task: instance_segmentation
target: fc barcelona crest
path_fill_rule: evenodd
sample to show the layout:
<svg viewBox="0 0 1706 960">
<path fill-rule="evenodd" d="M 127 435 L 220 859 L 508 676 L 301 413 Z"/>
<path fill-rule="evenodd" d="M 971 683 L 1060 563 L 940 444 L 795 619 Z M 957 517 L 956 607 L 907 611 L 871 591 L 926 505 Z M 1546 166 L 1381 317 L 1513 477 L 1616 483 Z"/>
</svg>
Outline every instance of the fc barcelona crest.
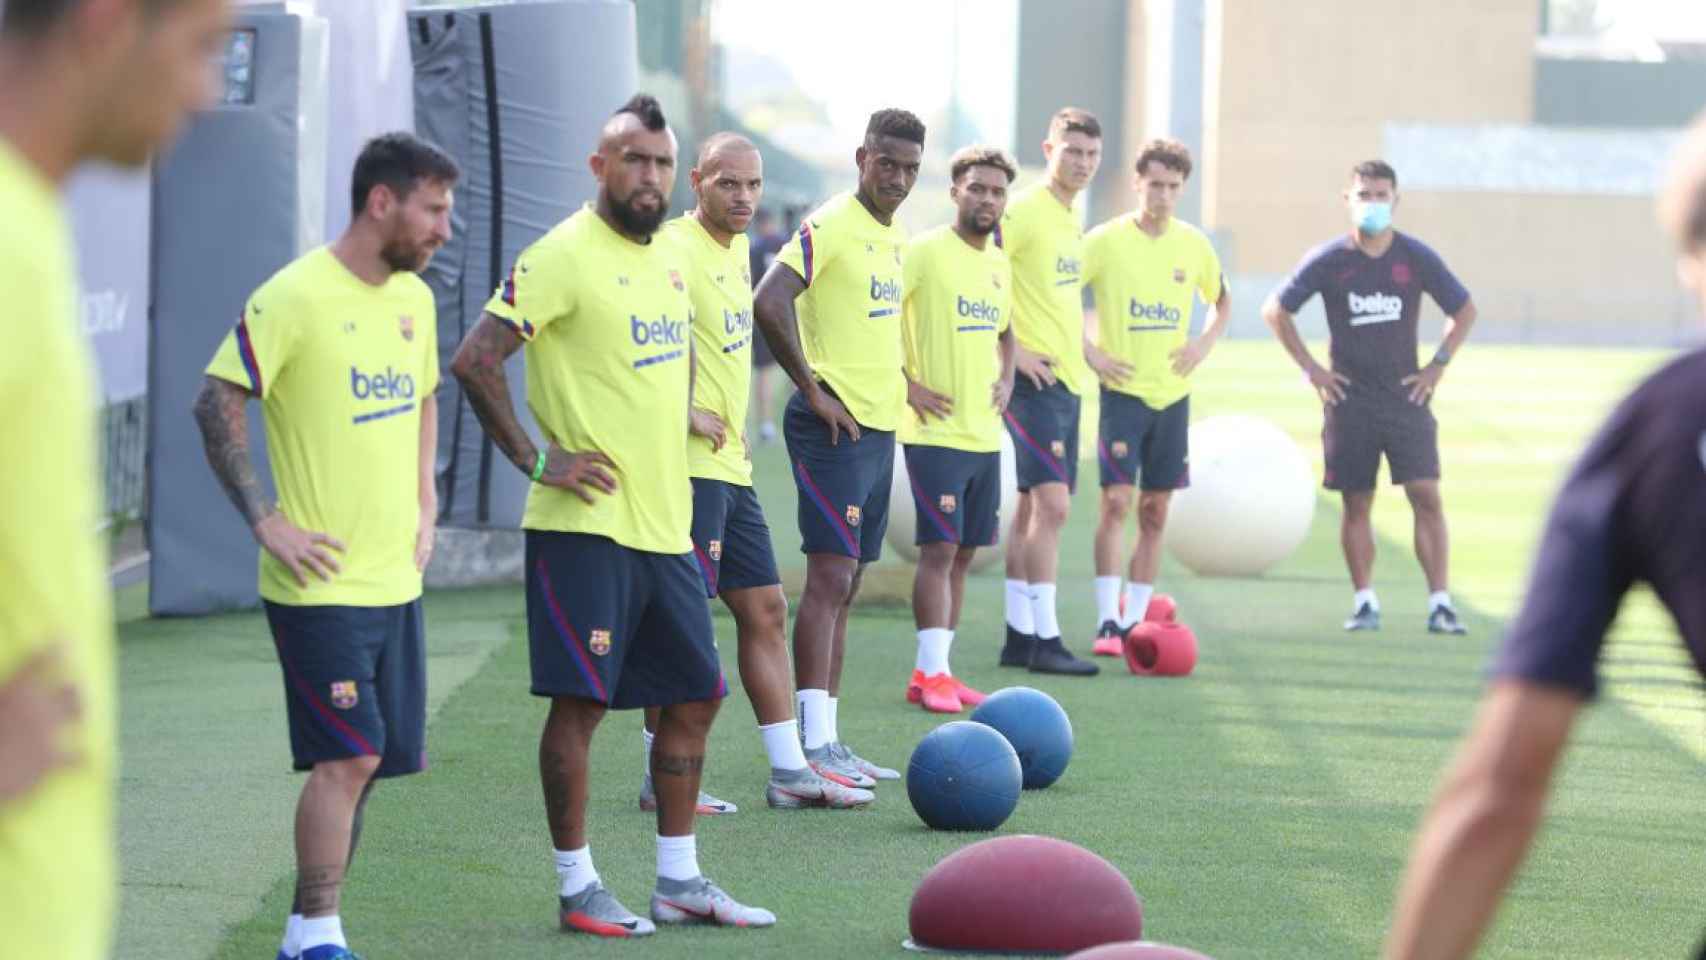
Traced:
<svg viewBox="0 0 1706 960">
<path fill-rule="evenodd" d="M 331 683 L 330 692 L 330 699 L 334 707 L 343 710 L 349 710 L 356 706 L 359 700 L 357 683 L 353 681 L 340 681 Z"/>
<path fill-rule="evenodd" d="M 1181 268 L 1175 268 L 1173 272 L 1173 278 L 1175 283 L 1185 283 L 1187 278 L 1185 270 Z"/>
<path fill-rule="evenodd" d="M 942 494 L 939 499 L 939 507 L 942 512 L 946 514 L 951 514 L 955 512 L 957 505 L 957 500 L 955 495 L 951 494 Z"/>
<path fill-rule="evenodd" d="M 1116 458 L 1124 458 L 1128 455 L 1129 449 L 1128 444 L 1124 441 L 1115 441 L 1112 445 L 1112 455 Z"/>
<path fill-rule="evenodd" d="M 400 332 L 404 340 L 412 342 L 414 335 L 414 318 L 409 315 L 400 315 L 398 319 Z"/>
<path fill-rule="evenodd" d="M 722 540 L 709 540 L 707 551 L 712 560 L 720 561 L 723 548 Z"/>
<path fill-rule="evenodd" d="M 611 632 L 607 629 L 595 629 L 590 632 L 589 649 L 595 655 L 602 656 L 607 654 L 611 647 Z"/>
<path fill-rule="evenodd" d="M 1051 442 L 1050 447 L 1051 452 L 1054 457 L 1060 458 L 1065 456 L 1065 445 L 1063 441 L 1057 440 Z"/>
<path fill-rule="evenodd" d="M 676 269 L 670 269 L 669 275 L 672 285 L 678 291 L 685 292 L 685 285 L 681 275 Z"/>
<path fill-rule="evenodd" d="M 849 526 L 855 527 L 859 526 L 862 516 L 862 512 L 860 507 L 856 505 L 850 505 L 846 507 L 845 518 Z"/>
</svg>

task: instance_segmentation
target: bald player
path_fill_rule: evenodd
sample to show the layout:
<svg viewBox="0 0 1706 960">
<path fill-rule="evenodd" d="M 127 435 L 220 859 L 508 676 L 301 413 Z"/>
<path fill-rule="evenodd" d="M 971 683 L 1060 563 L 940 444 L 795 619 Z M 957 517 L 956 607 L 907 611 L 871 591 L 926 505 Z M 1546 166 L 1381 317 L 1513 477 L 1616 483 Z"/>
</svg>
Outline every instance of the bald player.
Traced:
<svg viewBox="0 0 1706 960">
<path fill-rule="evenodd" d="M 1490 688 L 1413 847 L 1384 954 L 1390 960 L 1455 960 L 1472 955 L 1540 824 L 1550 782 L 1577 716 L 1598 690 L 1597 663 L 1622 599 L 1636 583 L 1646 583 L 1669 610 L 1696 669 L 1706 678 L 1706 350 L 1697 349 L 1675 360 L 1640 386 L 1619 406 L 1575 466 L 1555 503 L 1523 606 L 1494 661 Z M 1684 141 L 1660 201 L 1661 220 L 1678 246 L 1679 275 L 1706 313 L 1706 118 L 1703 113 Z"/>
<path fill-rule="evenodd" d="M 677 247 L 693 306 L 692 334 L 696 357 L 688 459 L 693 491 L 693 551 L 708 597 L 721 597 L 736 622 L 740 677 L 752 704 L 771 770 L 765 800 L 772 808 L 857 808 L 875 799 L 871 792 L 823 777 L 810 768 L 803 753 L 794 712 L 785 619 L 787 608 L 767 522 L 754 490 L 746 422 L 753 370 L 752 282 L 746 233 L 763 192 L 762 157 L 751 141 L 730 132 L 709 137 L 688 177 L 698 202 L 692 211 L 664 225 L 658 238 Z M 649 761 L 660 710 L 648 707 L 643 729 L 649 766 L 639 795 L 642 810 L 657 808 Z M 701 792 L 698 801 L 699 814 L 734 813 L 736 806 Z"/>
<path fill-rule="evenodd" d="M 533 693 L 551 701 L 539 746 L 540 773 L 559 884 L 559 916 L 562 929 L 614 938 L 652 934 L 656 923 L 770 927 L 774 914 L 740 904 L 704 877 L 698 865 L 693 825 L 708 732 L 726 690 L 700 572 L 692 555 L 693 492 L 687 447 L 692 374 L 691 301 L 675 245 L 657 240 L 675 173 L 677 142 L 656 99 L 639 93 L 605 123 L 589 166 L 599 185 L 597 198 L 524 250 L 451 363 L 488 435 L 533 485 L 524 511 L 527 610 Z M 592 736 L 607 709 L 661 708 L 650 761 L 657 805 L 657 878 L 648 921 L 627 910 L 599 880 L 587 840 L 588 753 Z M 516 418 L 503 366 L 505 359 L 525 347 L 528 405 L 548 443 L 538 448 Z"/>
<path fill-rule="evenodd" d="M 0 13 L 0 252 L 0 290 L 5 298 L 0 355 L 0 497 L 0 955 L 75 960 L 108 958 L 117 899 L 114 799 L 117 765 L 114 642 L 101 517 L 103 498 L 98 469 L 95 366 L 78 331 L 72 237 L 58 191 L 78 165 L 97 160 L 136 168 L 173 135 L 187 112 L 210 103 L 215 91 L 209 65 L 226 27 L 226 0 L 6 0 Z"/>
</svg>

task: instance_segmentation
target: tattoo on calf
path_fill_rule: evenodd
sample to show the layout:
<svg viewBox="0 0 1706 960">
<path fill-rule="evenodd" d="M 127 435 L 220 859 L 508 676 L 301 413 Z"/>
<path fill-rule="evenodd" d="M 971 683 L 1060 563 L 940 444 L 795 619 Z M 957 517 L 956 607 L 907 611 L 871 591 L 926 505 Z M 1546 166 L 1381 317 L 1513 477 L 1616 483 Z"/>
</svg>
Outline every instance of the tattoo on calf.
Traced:
<svg viewBox="0 0 1706 960">
<path fill-rule="evenodd" d="M 303 916 L 317 916 L 335 914 L 338 909 L 341 885 L 344 877 L 344 867 L 340 865 L 302 867 L 298 873 L 296 903 Z"/>
<path fill-rule="evenodd" d="M 654 774 L 676 776 L 692 776 L 702 772 L 704 755 L 681 756 L 654 752 L 652 759 Z"/>
</svg>

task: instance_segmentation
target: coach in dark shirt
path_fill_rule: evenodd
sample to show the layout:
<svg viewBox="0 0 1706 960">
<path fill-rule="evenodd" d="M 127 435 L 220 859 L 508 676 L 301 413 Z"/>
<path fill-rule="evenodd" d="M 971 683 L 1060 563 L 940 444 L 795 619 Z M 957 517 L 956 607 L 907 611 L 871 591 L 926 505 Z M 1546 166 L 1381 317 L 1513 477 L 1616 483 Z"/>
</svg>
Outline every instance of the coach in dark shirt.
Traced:
<svg viewBox="0 0 1706 960">
<path fill-rule="evenodd" d="M 1597 689 L 1597 660 L 1624 593 L 1636 582 L 1647 582 L 1669 610 L 1697 669 L 1706 675 L 1706 351 L 1697 350 L 1673 362 L 1640 386 L 1612 415 L 1570 475 L 1553 509 L 1525 603 L 1494 662 L 1492 684 L 1412 852 L 1385 955 L 1392 960 L 1453 960 L 1471 955 L 1538 826 L 1550 779 L 1577 713 Z M 1706 305 L 1706 118 L 1703 114 L 1686 140 L 1659 208 L 1679 246 L 1682 277 Z"/>
<path fill-rule="evenodd" d="M 1371 585 L 1375 548 L 1371 515 L 1380 459 L 1386 457 L 1392 482 L 1404 488 L 1415 516 L 1415 549 L 1429 588 L 1429 632 L 1463 634 L 1448 591 L 1448 534 L 1441 498 L 1437 424 L 1428 403 L 1448 364 L 1466 338 L 1477 314 L 1468 292 L 1429 246 L 1391 227 L 1397 196 L 1397 174 L 1386 162 L 1375 160 L 1356 165 L 1345 195 L 1353 230 L 1308 252 L 1286 283 L 1263 307 L 1264 317 L 1319 393 L 1324 404 L 1324 486 L 1343 495 L 1342 542 L 1354 592 L 1348 630 L 1378 630 L 1381 606 Z M 1295 327 L 1294 314 L 1317 293 L 1322 296 L 1331 336 L 1330 369 L 1317 363 Z M 1427 365 L 1418 367 L 1418 321 L 1424 292 L 1449 316 L 1444 341 Z"/>
</svg>

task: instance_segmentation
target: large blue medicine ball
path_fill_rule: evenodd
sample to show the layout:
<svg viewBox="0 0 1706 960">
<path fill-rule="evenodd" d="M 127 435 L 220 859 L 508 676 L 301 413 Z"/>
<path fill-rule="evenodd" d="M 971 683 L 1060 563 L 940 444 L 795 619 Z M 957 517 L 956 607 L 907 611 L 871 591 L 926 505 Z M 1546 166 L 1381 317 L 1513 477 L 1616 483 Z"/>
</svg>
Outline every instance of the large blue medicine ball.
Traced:
<svg viewBox="0 0 1706 960">
<path fill-rule="evenodd" d="M 1021 792 L 1022 774 L 1019 758 L 1006 739 L 989 726 L 967 721 L 953 721 L 936 728 L 923 738 L 913 752 L 906 773 L 907 794 L 914 809 L 929 827 L 944 830 L 983 831 L 995 829 L 1012 814 Z"/>
<path fill-rule="evenodd" d="M 1001 733 L 1017 753 L 1022 768 L 1024 789 L 1048 787 L 1063 774 L 1071 758 L 1073 747 L 1073 733 L 1070 721 L 1064 709 L 1049 695 L 1037 689 L 1020 686 L 1001 689 L 990 695 L 971 715 L 971 721 L 990 726 Z"/>
</svg>

